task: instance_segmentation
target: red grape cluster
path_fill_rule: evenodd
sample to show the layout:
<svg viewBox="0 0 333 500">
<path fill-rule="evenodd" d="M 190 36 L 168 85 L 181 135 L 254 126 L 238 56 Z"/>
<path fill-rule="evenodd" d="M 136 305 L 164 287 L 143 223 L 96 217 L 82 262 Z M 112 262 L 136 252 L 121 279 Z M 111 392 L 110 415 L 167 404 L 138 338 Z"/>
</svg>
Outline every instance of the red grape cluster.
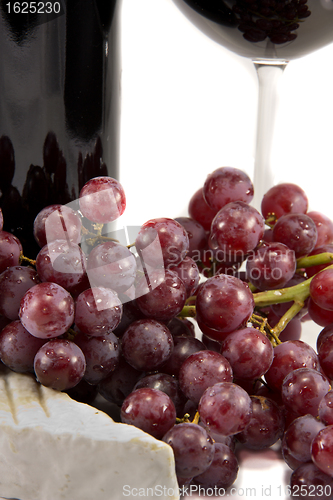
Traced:
<svg viewBox="0 0 333 500">
<path fill-rule="evenodd" d="M 260 42 L 268 38 L 273 44 L 280 44 L 290 42 L 297 38 L 297 34 L 295 32 L 299 27 L 300 22 L 312 14 L 307 5 L 307 0 L 242 0 L 236 0 L 233 4 L 232 10 L 235 15 L 238 22 L 238 29 L 242 32 L 245 39 L 251 42 Z"/>
<path fill-rule="evenodd" d="M 119 218 L 125 210 L 126 201 L 124 191 L 118 181 L 107 177 L 94 178 L 86 183 L 81 192 L 77 212 L 68 206 L 52 205 L 41 210 L 34 221 L 34 236 L 41 249 L 33 261 L 23 256 L 20 240 L 0 229 L 0 357 L 3 364 L 14 371 L 34 373 L 40 384 L 62 391 L 81 401 L 92 403 L 98 394 L 117 407 L 120 421 L 136 426 L 170 445 L 174 452 L 176 472 L 180 486 L 197 485 L 209 492 L 212 487 L 227 490 L 236 480 L 239 466 L 236 452 L 241 446 L 254 450 L 266 449 L 279 441 L 286 464 L 293 470 L 290 489 L 302 487 L 310 499 L 313 484 L 324 499 L 333 495 L 333 394 L 330 383 L 333 378 L 333 222 L 321 213 L 308 211 L 308 198 L 300 187 L 290 183 L 274 186 L 263 196 L 261 213 L 252 207 L 253 185 L 246 173 L 234 168 L 222 167 L 211 173 L 189 202 L 189 217 L 151 219 L 141 226 L 132 245 L 124 246 L 103 232 L 104 225 Z M 315 350 L 301 339 L 301 323 L 310 319 L 322 327 Z"/>
</svg>

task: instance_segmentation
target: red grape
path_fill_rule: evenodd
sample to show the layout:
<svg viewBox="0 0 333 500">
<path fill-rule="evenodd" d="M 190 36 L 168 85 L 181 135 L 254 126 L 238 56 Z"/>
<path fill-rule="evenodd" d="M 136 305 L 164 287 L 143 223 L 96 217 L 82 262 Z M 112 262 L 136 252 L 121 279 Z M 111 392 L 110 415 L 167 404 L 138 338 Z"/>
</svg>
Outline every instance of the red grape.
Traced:
<svg viewBox="0 0 333 500">
<path fill-rule="evenodd" d="M 317 230 L 317 236 L 318 234 L 317 241 L 315 247 L 316 248 L 320 247 L 324 245 L 333 243 L 333 221 L 323 214 L 319 212 L 314 211 L 310 212 L 307 212 L 307 216 L 311 218 L 314 222 L 316 226 Z"/>
<path fill-rule="evenodd" d="M 97 384 L 106 377 L 118 366 L 120 354 L 119 342 L 116 336 L 112 333 L 98 337 L 89 337 L 81 333 L 75 336 L 75 343 L 81 348 L 86 360 L 86 367 L 84 375 L 84 379 L 91 384 Z"/>
<path fill-rule="evenodd" d="M 311 500 L 315 499 L 330 500 L 332 499 L 333 486 L 333 482 L 330 476 L 326 474 L 310 461 L 301 465 L 291 474 L 290 484 L 291 498 L 299 498 L 300 496 L 305 500 Z"/>
<path fill-rule="evenodd" d="M 210 278 L 199 287 L 196 300 L 196 310 L 198 318 L 208 327 L 226 333 L 234 331 L 245 323 L 250 317 L 254 308 L 254 301 L 253 296 L 247 284 L 246 284 L 239 279 L 234 277 L 220 274 Z"/>
<path fill-rule="evenodd" d="M 238 169 L 230 167 L 222 167 L 217 169 L 207 176 L 203 189 L 203 195 L 205 200 L 212 210 L 218 211 L 219 210 L 230 202 L 239 201 L 250 203 L 253 197 L 254 191 L 252 182 L 246 173 Z"/>
<path fill-rule="evenodd" d="M 233 377 L 232 369 L 228 360 L 220 354 L 209 350 L 205 350 L 191 354 L 182 364 L 179 371 L 179 380 L 180 388 L 187 398 L 194 402 L 198 403 L 205 390 L 216 383 L 221 382 L 231 382 Z"/>
<path fill-rule="evenodd" d="M 19 265 L 20 257 L 23 251 L 22 245 L 17 237 L 5 231 L 0 231 L 0 274 L 8 267 L 17 266 Z"/>
<path fill-rule="evenodd" d="M 122 338 L 122 353 L 127 362 L 136 369 L 144 371 L 151 371 L 156 369 L 166 361 L 171 356 L 174 346 L 173 338 L 169 330 L 164 324 L 152 319 L 144 319 L 133 322 L 127 329 Z"/>
<path fill-rule="evenodd" d="M 12 370 L 18 372 L 33 372 L 34 368 L 34 359 L 39 348 L 47 341 L 33 336 L 27 331 L 19 320 L 17 320 L 10 323 L 3 328 L 0 334 L 0 357 L 2 362 Z"/>
<path fill-rule="evenodd" d="M 158 439 L 162 438 L 168 430 L 174 426 L 176 419 L 176 412 L 174 404 L 168 395 L 159 390 L 151 388 L 140 388 L 131 393 L 124 401 L 121 408 L 121 422 L 131 425 L 134 425 Z"/>
<path fill-rule="evenodd" d="M 202 488 L 207 489 L 208 493 L 218 488 L 222 491 L 230 487 L 235 481 L 237 477 L 239 468 L 238 462 L 235 453 L 225 444 L 215 442 L 214 449 L 214 458 L 207 470 L 193 478 L 193 484 L 198 485 Z"/>
<path fill-rule="evenodd" d="M 269 189 L 263 197 L 261 205 L 261 211 L 265 219 L 272 214 L 274 214 L 278 220 L 282 216 L 289 213 L 306 213 L 308 206 L 308 199 L 303 189 L 296 185 L 291 183 L 281 183 Z"/>
<path fill-rule="evenodd" d="M 79 244 L 81 241 L 81 230 L 82 224 L 80 216 L 73 209 L 66 205 L 54 204 L 44 208 L 39 212 L 34 221 L 33 227 L 34 237 L 36 241 L 41 248 L 55 240 L 61 239 L 73 243 Z"/>
<path fill-rule="evenodd" d="M 208 205 L 205 200 L 203 196 L 203 188 L 201 188 L 195 192 L 191 198 L 189 203 L 188 210 L 190 217 L 196 221 L 201 224 L 205 231 L 210 231 L 212 221 L 216 214 L 218 210 L 212 210 Z"/>
<path fill-rule="evenodd" d="M 206 389 L 200 400 L 198 409 L 202 422 L 213 432 L 227 436 L 235 434 L 244 430 L 251 421 L 252 411 L 252 401 L 246 391 L 236 384 L 229 382 L 220 382 Z"/>
<path fill-rule="evenodd" d="M 55 339 L 47 342 L 40 348 L 36 354 L 34 361 L 34 368 L 38 381 L 45 386 L 61 391 L 68 389 L 77 385 L 84 375 L 86 364 L 84 355 L 80 348 L 73 342 L 62 339 Z"/>
<path fill-rule="evenodd" d="M 253 252 L 248 258 L 246 264 L 246 271 L 247 277 L 254 286 L 260 290 L 283 288 L 291 280 L 295 273 L 296 269 L 296 259 L 294 251 L 290 249 L 284 244 L 272 242 L 273 243 L 266 243 Z"/>
<path fill-rule="evenodd" d="M 19 313 L 20 320 L 25 328 L 34 336 L 45 339 L 57 337 L 65 333 L 71 326 L 74 320 L 74 300 L 70 294 L 62 287 L 54 283 L 45 282 L 35 285 L 28 290 L 22 298 Z"/>
<path fill-rule="evenodd" d="M 126 198 L 122 185 L 115 179 L 108 177 L 95 177 L 87 182 L 80 191 L 79 198 L 80 209 L 83 215 L 88 219 L 96 223 L 106 223 L 111 222 L 119 218 L 123 213 L 126 207 Z"/>
<path fill-rule="evenodd" d="M 311 448 L 312 459 L 314 463 L 318 468 L 331 477 L 333 477 L 333 425 L 328 425 L 317 434 L 312 443 L 312 450 Z"/>
<path fill-rule="evenodd" d="M 310 295 L 312 299 L 319 307 L 324 309 L 333 310 L 333 268 L 328 268 L 330 269 L 325 269 L 313 277 L 310 284 Z"/>
<path fill-rule="evenodd" d="M 114 330 L 119 325 L 122 314 L 122 305 L 116 293 L 110 289 L 99 287 L 87 289 L 78 296 L 75 303 L 75 316 L 74 320 L 77 327 L 81 332 L 89 336 L 99 336 L 107 334 Z"/>
<path fill-rule="evenodd" d="M 312 219 L 305 214 L 300 214 L 290 213 L 292 214 L 287 214 L 280 217 L 275 224 L 273 230 L 273 240 L 282 243 L 295 252 L 296 258 L 302 257 L 310 253 L 314 248 L 317 241 L 317 233 L 316 226 Z"/>
<path fill-rule="evenodd" d="M 15 266 L 9 267 L 0 274 L 0 313 L 12 320 L 18 319 L 19 310 L 20 306 L 20 302 L 25 293 L 33 286 L 40 283 L 40 279 L 35 270 L 30 267 Z"/>
<path fill-rule="evenodd" d="M 311 445 L 314 438 L 318 433 L 322 429 L 325 427 L 324 423 L 317 420 L 313 415 L 308 414 L 296 418 L 289 426 L 284 435 L 285 445 L 292 456 L 297 460 L 301 462 L 307 462 L 311 461 Z"/>
<path fill-rule="evenodd" d="M 136 238 L 135 243 L 136 248 L 145 263 L 156 268 L 160 268 L 164 265 L 166 268 L 170 265 L 177 265 L 184 259 L 189 250 L 189 238 L 185 229 L 180 223 L 173 219 L 167 218 L 152 219 L 143 224 Z M 164 260 L 161 262 L 161 255 Z"/>
<path fill-rule="evenodd" d="M 250 422 L 244 430 L 236 435 L 237 440 L 247 448 L 257 450 L 268 448 L 277 442 L 282 437 L 284 429 L 284 416 L 281 408 L 271 399 L 256 395 L 254 396 L 250 396 L 252 403 L 252 414 Z"/>
<path fill-rule="evenodd" d="M 198 425 L 193 423 L 181 423 L 173 426 L 164 436 L 162 440 L 172 447 L 174 454 L 176 469 L 176 474 L 183 478 L 191 478 L 200 474 L 207 470 L 214 458 L 214 444 L 211 438 L 205 429 Z"/>
<path fill-rule="evenodd" d="M 266 336 L 258 330 L 254 328 L 249 327 L 243 329 L 237 330 L 231 333 L 225 340 L 222 345 L 221 353 L 229 362 L 232 368 L 235 377 L 241 379 L 252 379 L 259 378 L 266 373 L 272 364 L 274 353 L 272 344 Z M 260 363 L 257 362 L 260 358 Z"/>
<path fill-rule="evenodd" d="M 318 414 L 319 403 L 324 396 L 330 389 L 330 381 L 321 373 L 319 371 L 307 368 L 298 368 L 287 375 L 284 379 L 282 385 L 282 399 L 285 406 L 300 416 L 303 415 L 310 414 L 316 417 Z"/>
<path fill-rule="evenodd" d="M 237 255 L 244 258 L 248 253 L 256 248 L 262 239 L 264 234 L 265 228 L 264 220 L 260 213 L 254 208 L 241 201 L 236 201 L 226 205 L 217 213 L 212 222 L 210 237 L 212 247 L 221 249 L 224 253 L 232 255 Z"/>
</svg>

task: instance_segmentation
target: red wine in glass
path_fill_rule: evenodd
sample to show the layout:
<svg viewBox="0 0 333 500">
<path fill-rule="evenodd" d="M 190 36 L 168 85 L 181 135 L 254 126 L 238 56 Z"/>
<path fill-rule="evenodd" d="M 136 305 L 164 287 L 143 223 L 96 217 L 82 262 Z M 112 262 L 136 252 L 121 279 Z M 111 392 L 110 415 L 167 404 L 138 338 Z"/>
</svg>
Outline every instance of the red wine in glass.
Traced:
<svg viewBox="0 0 333 500">
<path fill-rule="evenodd" d="M 255 194 L 253 203 L 258 209 L 263 195 L 274 182 L 274 178 L 270 163 L 270 157 L 278 95 L 277 90 L 277 81 L 290 60 L 305 56 L 333 42 L 333 0 L 173 0 L 179 9 L 195 26 L 212 39 L 234 53 L 252 60 L 257 72 L 259 83 L 259 95 L 257 129 L 257 140 L 255 158 L 254 178 Z"/>
</svg>

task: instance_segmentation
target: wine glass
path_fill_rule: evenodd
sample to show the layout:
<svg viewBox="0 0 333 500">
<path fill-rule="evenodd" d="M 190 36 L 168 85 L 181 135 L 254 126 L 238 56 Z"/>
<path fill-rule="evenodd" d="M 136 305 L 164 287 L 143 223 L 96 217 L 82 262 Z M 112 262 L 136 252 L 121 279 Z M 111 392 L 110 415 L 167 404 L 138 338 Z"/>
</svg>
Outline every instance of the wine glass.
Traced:
<svg viewBox="0 0 333 500">
<path fill-rule="evenodd" d="M 275 182 L 270 160 L 276 113 L 278 106 L 278 82 L 290 60 L 302 57 L 333 42 L 333 0 L 173 0 L 181 12 L 197 27 L 205 34 L 234 53 L 252 60 L 258 77 L 259 89 L 257 120 L 257 132 L 253 179 L 255 190 L 252 204 L 260 210 L 261 199 L 265 193 Z"/>
</svg>

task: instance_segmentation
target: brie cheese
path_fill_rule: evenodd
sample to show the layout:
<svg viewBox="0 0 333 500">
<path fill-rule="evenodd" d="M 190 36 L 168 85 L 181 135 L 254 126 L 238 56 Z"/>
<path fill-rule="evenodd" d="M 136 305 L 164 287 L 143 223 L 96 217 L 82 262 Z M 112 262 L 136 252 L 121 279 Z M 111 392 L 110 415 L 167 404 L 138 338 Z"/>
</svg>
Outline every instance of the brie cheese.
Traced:
<svg viewBox="0 0 333 500">
<path fill-rule="evenodd" d="M 66 394 L 49 389 L 37 383 L 33 376 L 11 372 L 0 375 L 0 497 L 24 500 L 116 500 L 140 497 L 167 500 L 179 500 L 179 492 L 172 449 L 165 443 L 130 425 L 115 422 L 106 414 L 88 405 L 74 401 Z"/>
</svg>

